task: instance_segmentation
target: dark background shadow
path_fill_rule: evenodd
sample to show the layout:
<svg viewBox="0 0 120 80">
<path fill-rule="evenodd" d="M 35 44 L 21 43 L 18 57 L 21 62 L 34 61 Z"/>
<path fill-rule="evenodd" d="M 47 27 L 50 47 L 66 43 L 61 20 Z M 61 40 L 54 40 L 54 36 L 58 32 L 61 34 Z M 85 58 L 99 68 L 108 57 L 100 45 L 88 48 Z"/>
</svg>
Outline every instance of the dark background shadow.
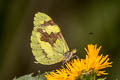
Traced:
<svg viewBox="0 0 120 80">
<path fill-rule="evenodd" d="M 39 11 L 42 12 L 46 13 L 53 18 L 54 21 L 59 25 L 68 44 L 71 49 L 74 48 L 78 49 L 77 55 L 81 56 L 79 57 L 84 57 L 85 55 L 84 47 L 87 47 L 87 44 L 93 43 L 94 44 L 102 45 L 103 46 L 101 52 L 105 55 L 106 53 L 110 55 L 110 60 L 114 62 L 112 68 L 108 68 L 107 71 L 108 73 L 109 71 L 108 80 L 114 80 L 118 78 L 120 79 L 120 68 L 119 70 L 120 64 L 120 33 L 120 1 L 118 0 L 103 0 L 99 1 L 93 0 L 0 0 L 0 80 L 10 80 L 16 76 L 18 77 L 27 74 L 40 70 L 41 72 L 42 73 L 46 71 L 53 70 L 54 68 L 58 68 L 58 65 L 46 66 L 34 63 L 34 58 L 31 51 L 30 45 L 30 37 L 33 26 L 33 18 L 35 13 Z"/>
</svg>

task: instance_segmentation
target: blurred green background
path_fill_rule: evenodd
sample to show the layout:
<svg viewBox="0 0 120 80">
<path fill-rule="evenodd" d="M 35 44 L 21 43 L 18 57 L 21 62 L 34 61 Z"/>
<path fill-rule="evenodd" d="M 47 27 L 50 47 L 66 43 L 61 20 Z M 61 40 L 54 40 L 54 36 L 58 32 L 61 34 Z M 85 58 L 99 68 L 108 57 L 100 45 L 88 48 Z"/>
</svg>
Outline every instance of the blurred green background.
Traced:
<svg viewBox="0 0 120 80">
<path fill-rule="evenodd" d="M 33 26 L 33 18 L 35 13 L 39 11 L 42 12 L 46 13 L 53 18 L 54 21 L 59 25 L 66 40 L 70 48 L 75 48 L 78 50 L 77 54 L 81 57 L 85 57 L 85 54 L 84 47 L 87 47 L 87 44 L 93 43 L 94 44 L 102 45 L 102 49 L 100 53 L 107 54 L 109 54 L 110 58 L 110 60 L 114 62 L 112 68 L 108 68 L 107 71 L 108 73 L 109 71 L 108 80 L 113 80 L 120 79 L 120 26 L 120 1 L 118 0 L 0 0 L 0 80 L 12 80 L 15 76 L 17 77 L 34 72 L 35 74 L 39 69 L 42 73 L 46 71 L 53 70 L 54 68 L 58 68 L 58 65 L 46 66 L 34 63 L 35 60 L 32 54 L 30 46 L 30 37 Z"/>
</svg>

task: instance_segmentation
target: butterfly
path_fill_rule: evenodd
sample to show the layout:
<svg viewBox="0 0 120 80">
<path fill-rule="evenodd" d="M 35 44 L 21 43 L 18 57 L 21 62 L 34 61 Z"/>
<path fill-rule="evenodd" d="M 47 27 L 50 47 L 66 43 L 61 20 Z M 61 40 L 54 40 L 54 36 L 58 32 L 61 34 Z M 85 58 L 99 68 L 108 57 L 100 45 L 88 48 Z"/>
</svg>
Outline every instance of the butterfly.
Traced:
<svg viewBox="0 0 120 80">
<path fill-rule="evenodd" d="M 76 49 L 74 49 L 71 51 L 70 51 L 68 46 L 64 38 L 58 25 L 55 23 L 54 22 L 51 17 L 50 17 L 44 13 L 40 12 L 37 12 L 34 17 L 34 21 L 33 22 L 34 26 L 32 32 L 30 40 L 31 40 L 30 47 L 31 45 L 32 51 L 32 52 L 38 64 L 39 63 L 45 65 L 51 65 L 62 61 L 66 62 L 67 61 L 71 58 L 74 53 L 76 53 Z"/>
</svg>

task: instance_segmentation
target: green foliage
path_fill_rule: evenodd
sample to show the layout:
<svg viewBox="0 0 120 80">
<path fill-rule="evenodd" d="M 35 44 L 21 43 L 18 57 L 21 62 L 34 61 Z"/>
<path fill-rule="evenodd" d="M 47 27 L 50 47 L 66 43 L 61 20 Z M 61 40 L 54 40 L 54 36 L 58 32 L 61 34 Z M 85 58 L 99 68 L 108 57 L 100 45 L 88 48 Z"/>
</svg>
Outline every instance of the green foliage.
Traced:
<svg viewBox="0 0 120 80">
<path fill-rule="evenodd" d="M 31 74 L 25 75 L 18 78 L 17 79 L 15 78 L 12 80 L 46 80 L 45 76 L 44 75 L 46 74 L 40 74 L 42 75 L 38 74 L 37 76 L 32 76 L 32 72 Z"/>
</svg>

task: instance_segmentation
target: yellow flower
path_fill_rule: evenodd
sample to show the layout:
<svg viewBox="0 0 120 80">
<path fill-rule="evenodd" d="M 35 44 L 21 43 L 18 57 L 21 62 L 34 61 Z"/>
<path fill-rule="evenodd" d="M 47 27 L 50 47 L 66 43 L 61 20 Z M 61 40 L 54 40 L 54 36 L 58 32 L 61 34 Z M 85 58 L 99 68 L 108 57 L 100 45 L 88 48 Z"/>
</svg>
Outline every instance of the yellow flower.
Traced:
<svg viewBox="0 0 120 80">
<path fill-rule="evenodd" d="M 50 72 L 48 75 L 48 73 L 45 75 L 47 79 L 48 80 L 75 80 L 79 77 L 83 75 L 83 73 L 86 73 L 87 75 L 87 71 L 89 73 L 92 71 L 99 76 L 99 75 L 103 74 L 104 75 L 108 74 L 104 72 L 106 71 L 104 70 L 102 71 L 100 70 L 108 67 L 112 67 L 112 62 L 108 62 L 109 60 L 108 55 L 104 56 L 102 54 L 99 56 L 98 54 L 100 50 L 101 46 L 98 48 L 97 49 L 97 45 L 93 45 L 91 44 L 89 45 L 88 46 L 88 51 L 85 47 L 86 53 L 87 51 L 86 59 L 75 59 L 71 61 L 66 63 L 64 68 L 62 65 L 62 68 L 57 70 L 55 71 L 57 72 Z"/>
<path fill-rule="evenodd" d="M 93 69 L 94 72 L 97 73 L 98 76 L 102 74 L 104 75 L 109 73 L 105 73 L 105 71 L 100 71 L 100 70 L 105 68 L 108 67 L 112 67 L 112 64 L 111 66 L 112 62 L 108 62 L 109 60 L 108 55 L 104 56 L 101 54 L 102 55 L 98 55 L 99 52 L 101 48 L 101 45 L 98 49 L 97 46 L 98 45 L 94 45 L 90 44 L 92 45 L 88 45 L 88 51 L 85 47 L 85 49 L 87 53 L 85 62 L 86 64 L 86 71 L 90 71 L 88 70 Z"/>
</svg>

